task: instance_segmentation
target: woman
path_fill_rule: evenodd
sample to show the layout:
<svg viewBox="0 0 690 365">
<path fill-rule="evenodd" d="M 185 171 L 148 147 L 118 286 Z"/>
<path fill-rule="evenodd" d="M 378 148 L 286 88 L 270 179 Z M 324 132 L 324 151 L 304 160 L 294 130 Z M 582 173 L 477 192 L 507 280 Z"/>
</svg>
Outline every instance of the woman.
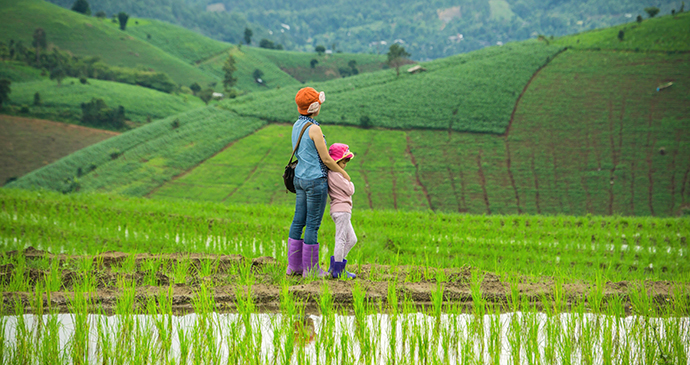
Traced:
<svg viewBox="0 0 690 365">
<path fill-rule="evenodd" d="M 341 173 L 349 182 L 350 176 L 330 157 L 325 138 L 318 122 L 314 118 L 319 114 L 321 105 L 325 100 L 325 92 L 318 92 L 313 88 L 307 87 L 298 91 L 295 98 L 300 116 L 293 126 L 292 135 L 292 145 L 294 149 L 304 126 L 308 123 L 313 123 L 306 128 L 301 140 L 299 147 L 295 153 L 298 163 L 295 169 L 294 185 L 296 192 L 296 204 L 295 213 L 289 234 L 288 245 L 288 260 L 287 275 L 295 275 L 324 277 L 329 274 L 322 270 L 318 264 L 319 254 L 318 232 L 326 206 L 328 194 L 327 174 L 329 170 Z M 304 239 L 301 238 L 304 229 Z"/>
</svg>

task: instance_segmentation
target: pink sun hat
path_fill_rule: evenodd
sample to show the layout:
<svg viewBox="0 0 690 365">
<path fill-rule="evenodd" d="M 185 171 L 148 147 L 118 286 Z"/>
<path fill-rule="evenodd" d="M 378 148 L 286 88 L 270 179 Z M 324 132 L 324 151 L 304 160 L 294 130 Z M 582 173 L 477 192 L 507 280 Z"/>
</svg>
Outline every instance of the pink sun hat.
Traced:
<svg viewBox="0 0 690 365">
<path fill-rule="evenodd" d="M 349 158 L 351 159 L 354 158 L 354 154 L 349 150 L 349 146 L 345 144 L 339 143 L 335 143 L 330 146 L 329 151 L 330 156 L 336 163 L 341 160 Z"/>
</svg>

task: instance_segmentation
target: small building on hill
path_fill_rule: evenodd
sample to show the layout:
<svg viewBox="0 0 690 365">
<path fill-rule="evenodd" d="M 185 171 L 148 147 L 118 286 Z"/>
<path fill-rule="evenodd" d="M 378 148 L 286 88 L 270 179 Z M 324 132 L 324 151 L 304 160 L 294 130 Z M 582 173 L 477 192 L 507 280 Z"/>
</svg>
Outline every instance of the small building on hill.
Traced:
<svg viewBox="0 0 690 365">
<path fill-rule="evenodd" d="M 413 74 L 422 72 L 427 71 L 426 68 L 423 67 L 419 65 L 415 65 L 407 70 L 408 73 Z"/>
</svg>

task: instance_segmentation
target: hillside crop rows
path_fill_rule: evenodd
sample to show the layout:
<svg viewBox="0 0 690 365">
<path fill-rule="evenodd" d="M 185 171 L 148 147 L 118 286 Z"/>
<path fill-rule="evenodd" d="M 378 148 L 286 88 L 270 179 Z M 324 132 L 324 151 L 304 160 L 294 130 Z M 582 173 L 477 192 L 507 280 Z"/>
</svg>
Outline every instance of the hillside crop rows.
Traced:
<svg viewBox="0 0 690 365">
<path fill-rule="evenodd" d="M 403 66 L 401 77 L 396 77 L 395 70 L 367 74 L 354 78 L 340 79 L 313 85 L 316 89 L 326 91 L 327 100 L 320 118 L 329 124 L 360 125 L 362 116 L 369 117 L 373 126 L 397 129 L 411 128 L 434 129 L 499 134 L 504 133 L 517 98 L 533 74 L 563 49 L 542 44 L 535 41 L 488 48 L 479 51 L 422 64 L 429 71 L 419 74 L 409 75 Z M 226 107 L 242 115 L 250 115 L 273 121 L 292 122 L 296 113 L 293 96 L 300 87 L 293 86 L 256 95 L 252 95 L 225 102 Z"/>
<path fill-rule="evenodd" d="M 198 98 L 191 95 L 173 95 L 147 88 L 115 82 L 89 79 L 87 84 L 81 84 L 79 79 L 67 78 L 62 81 L 62 85 L 58 86 L 56 82 L 43 78 L 39 81 L 19 82 L 11 84 L 10 105 L 21 106 L 28 106 L 32 116 L 39 116 L 49 119 L 78 123 L 81 119 L 82 113 L 81 104 L 88 102 L 93 98 L 103 99 L 110 108 L 125 107 L 125 118 L 142 124 L 150 119 L 159 119 L 172 115 L 203 107 L 204 103 Z M 41 104 L 37 106 L 33 105 L 35 92 L 40 94 Z"/>
<path fill-rule="evenodd" d="M 279 67 L 259 53 L 249 47 L 244 47 L 241 49 L 234 47 L 228 51 L 199 62 L 198 67 L 208 73 L 217 77 L 222 80 L 224 76 L 223 66 L 227 60 L 229 55 L 233 56 L 237 70 L 233 75 L 237 80 L 237 88 L 244 91 L 263 91 L 298 84 L 299 82 L 279 68 Z M 262 78 L 264 84 L 260 84 L 254 79 L 253 74 L 256 68 L 263 72 Z"/>
<path fill-rule="evenodd" d="M 289 137 L 291 132 L 291 126 L 271 125 L 248 137 L 234 143 L 226 149 L 188 173 L 156 190 L 150 197 L 171 197 L 232 203 L 294 204 L 294 195 L 286 193 L 283 183 L 276 171 L 280 171 L 287 162 L 290 151 Z M 373 209 L 427 209 L 428 205 L 421 188 L 416 184 L 414 167 L 405 152 L 406 146 L 404 132 L 380 131 L 365 131 L 344 127 L 329 126 L 325 129 L 329 143 L 340 142 L 347 143 L 357 156 L 348 166 L 348 171 L 356 184 L 357 194 L 357 207 Z"/>
<path fill-rule="evenodd" d="M 100 190 L 113 191 L 126 194 L 143 195 L 175 176 L 189 169 L 207 159 L 233 141 L 246 136 L 262 126 L 265 122 L 249 118 L 241 118 L 232 113 L 212 107 L 207 107 L 159 120 L 105 141 L 78 151 L 50 165 L 35 171 L 8 185 L 32 189 L 40 188 L 61 191 Z"/>
</svg>

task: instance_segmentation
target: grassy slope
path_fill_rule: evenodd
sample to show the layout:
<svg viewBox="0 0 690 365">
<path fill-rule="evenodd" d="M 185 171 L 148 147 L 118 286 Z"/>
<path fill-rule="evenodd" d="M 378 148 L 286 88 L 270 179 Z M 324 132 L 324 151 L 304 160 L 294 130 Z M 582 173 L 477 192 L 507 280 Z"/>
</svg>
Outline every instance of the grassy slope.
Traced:
<svg viewBox="0 0 690 365">
<path fill-rule="evenodd" d="M 288 51 L 277 51 L 258 48 L 252 48 L 252 52 L 262 55 L 286 72 L 301 82 L 315 82 L 324 81 L 340 77 L 338 69 L 340 67 L 349 68 L 348 63 L 352 60 L 356 61 L 356 67 L 360 73 L 364 73 L 381 70 L 384 66 L 386 61 L 386 56 L 382 55 L 366 54 L 353 54 L 339 53 L 319 55 L 316 53 L 311 53 Z M 313 69 L 310 64 L 312 59 L 316 59 L 318 63 Z"/>
<path fill-rule="evenodd" d="M 57 114 L 71 116 L 67 121 L 77 122 L 81 116 L 81 103 L 87 102 L 93 98 L 102 98 L 109 107 L 124 106 L 127 119 L 139 122 L 146 122 L 147 118 L 158 119 L 190 110 L 203 107 L 204 103 L 198 98 L 191 95 L 173 95 L 146 88 L 114 82 L 89 79 L 89 83 L 85 85 L 80 83 L 78 79 L 68 78 L 63 81 L 63 86 L 58 86 L 56 82 L 43 77 L 43 80 L 16 83 L 12 83 L 11 104 L 30 106 L 32 115 L 46 115 Z M 41 106 L 33 106 L 33 99 L 36 92 L 40 93 L 42 103 Z"/>
<path fill-rule="evenodd" d="M 10 81 L 15 85 L 19 82 L 22 82 L 40 80 L 44 78 L 41 74 L 41 70 L 28 66 L 18 62 L 8 61 L 0 61 L 0 79 L 6 79 Z M 11 86 L 12 90 L 16 86 Z"/>
<path fill-rule="evenodd" d="M 669 15 L 645 20 L 641 23 L 633 22 L 612 27 L 594 30 L 557 39 L 553 44 L 579 49 L 599 49 L 673 52 L 690 51 L 690 12 L 684 12 L 673 16 Z M 624 33 L 623 41 L 619 40 L 618 35 L 622 29 Z"/>
<path fill-rule="evenodd" d="M 46 32 L 48 42 L 79 56 L 100 56 L 106 63 L 116 66 L 143 67 L 166 73 L 179 84 L 188 85 L 196 81 L 203 83 L 218 81 L 216 77 L 190 65 L 135 37 L 112 26 L 109 20 L 100 20 L 94 17 L 88 17 L 41 0 L 0 0 L 0 39 L 6 42 L 11 39 L 23 41 L 25 45 L 31 46 L 33 30 L 41 26 Z"/>
<path fill-rule="evenodd" d="M 498 47 L 493 47 L 424 64 L 428 71 L 420 74 L 410 75 L 403 70 L 399 78 L 393 69 L 330 81 L 314 85 L 318 90 L 326 91 L 326 104 L 319 118 L 331 124 L 359 125 L 362 116 L 368 116 L 374 126 L 389 128 L 424 128 L 501 134 L 506 130 L 517 97 L 534 72 L 559 52 L 560 48 L 529 41 Z M 302 85 L 272 91 L 259 95 L 252 95 L 225 102 L 224 106 L 243 115 L 250 115 L 274 121 L 292 122 L 296 114 L 293 95 Z"/>
<path fill-rule="evenodd" d="M 210 157 L 229 143 L 248 135 L 266 123 L 253 118 L 239 117 L 232 113 L 211 106 L 177 115 L 156 121 L 102 142 L 80 150 L 54 163 L 32 172 L 7 186 L 34 189 L 47 189 L 60 191 L 71 190 L 88 190 L 109 191 L 134 195 L 143 195 L 175 176 L 189 169 Z M 80 169 L 83 175 L 77 174 Z M 176 119 L 178 126 L 173 123 Z"/>
</svg>

